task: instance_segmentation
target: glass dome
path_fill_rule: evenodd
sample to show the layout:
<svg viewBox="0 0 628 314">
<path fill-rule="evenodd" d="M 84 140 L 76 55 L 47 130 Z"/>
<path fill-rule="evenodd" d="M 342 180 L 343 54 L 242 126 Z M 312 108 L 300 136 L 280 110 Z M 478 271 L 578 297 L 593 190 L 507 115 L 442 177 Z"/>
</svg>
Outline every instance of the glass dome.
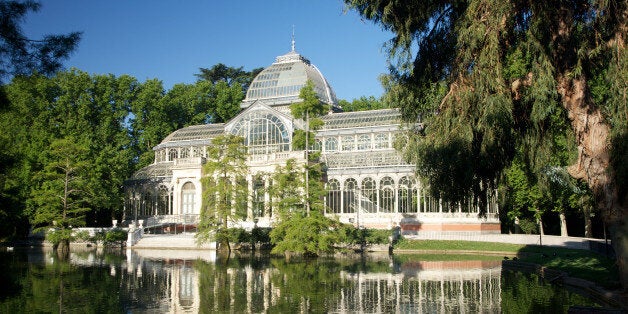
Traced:
<svg viewBox="0 0 628 314">
<path fill-rule="evenodd" d="M 274 63 L 260 72 L 252 82 L 248 90 L 242 106 L 245 108 L 249 106 L 254 102 L 259 101 L 271 105 L 284 105 L 300 101 L 299 96 L 300 91 L 309 78 L 314 84 L 316 93 L 319 95 L 320 100 L 335 107 L 337 104 L 336 96 L 321 72 L 308 60 L 293 50 L 286 54 L 277 57 Z"/>
</svg>

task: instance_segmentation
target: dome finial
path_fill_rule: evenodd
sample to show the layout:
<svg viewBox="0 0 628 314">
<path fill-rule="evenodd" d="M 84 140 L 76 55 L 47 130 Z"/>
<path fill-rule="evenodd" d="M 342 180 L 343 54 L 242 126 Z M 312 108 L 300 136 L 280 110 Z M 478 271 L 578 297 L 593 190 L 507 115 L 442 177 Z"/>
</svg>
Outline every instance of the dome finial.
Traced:
<svg viewBox="0 0 628 314">
<path fill-rule="evenodd" d="M 294 52 L 295 50 L 295 27 L 293 23 L 292 28 L 293 28 L 292 31 L 292 36 L 291 47 L 291 51 Z"/>
</svg>

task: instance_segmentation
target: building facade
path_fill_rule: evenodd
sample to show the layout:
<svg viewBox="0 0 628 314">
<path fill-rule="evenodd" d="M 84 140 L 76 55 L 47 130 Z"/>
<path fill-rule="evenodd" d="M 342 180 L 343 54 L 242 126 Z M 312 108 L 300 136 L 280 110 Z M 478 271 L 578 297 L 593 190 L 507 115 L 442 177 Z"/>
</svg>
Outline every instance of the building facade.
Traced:
<svg viewBox="0 0 628 314">
<path fill-rule="evenodd" d="M 387 109 L 344 113 L 338 105 L 334 92 L 322 74 L 310 61 L 293 50 L 288 53 L 277 57 L 274 63 L 260 72 L 252 82 L 241 105 L 242 112 L 227 123 L 190 126 L 173 132 L 154 148 L 155 156 L 154 163 L 137 171 L 126 183 L 125 220 L 145 219 L 148 225 L 165 221 L 186 224 L 196 224 L 200 213 L 202 192 L 201 177 L 207 149 L 215 137 L 224 134 L 238 135 L 244 138 L 248 154 L 248 169 L 247 182 L 249 193 L 246 219 L 238 224 L 243 227 L 272 226 L 274 219 L 270 197 L 266 191 L 271 183 L 270 177 L 277 166 L 284 166 L 287 160 L 293 159 L 300 164 L 305 164 L 305 151 L 293 149 L 292 138 L 295 130 L 304 129 L 304 122 L 291 116 L 289 106 L 300 101 L 299 92 L 308 80 L 312 81 L 319 99 L 332 109 L 322 118 L 324 125 L 316 134 L 316 140 L 312 149 L 321 151 L 321 160 L 324 164 L 326 181 L 325 214 L 339 217 L 340 221 L 368 228 L 391 228 L 399 225 L 404 233 L 429 232 L 467 232 L 500 233 L 500 226 L 497 212 L 496 195 L 489 195 L 485 217 L 478 218 L 479 209 L 469 204 L 450 204 L 434 198 L 415 176 L 415 166 L 405 161 L 392 145 L 396 141 L 403 141 L 404 129 L 399 111 L 395 109 Z"/>
</svg>

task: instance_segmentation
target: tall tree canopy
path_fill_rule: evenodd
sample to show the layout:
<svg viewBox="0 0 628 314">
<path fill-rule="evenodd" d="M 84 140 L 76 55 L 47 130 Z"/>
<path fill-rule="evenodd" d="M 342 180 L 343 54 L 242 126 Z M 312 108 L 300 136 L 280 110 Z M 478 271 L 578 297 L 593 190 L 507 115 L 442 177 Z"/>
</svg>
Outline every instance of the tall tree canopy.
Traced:
<svg viewBox="0 0 628 314">
<path fill-rule="evenodd" d="M 0 1 L 0 80 L 12 75 L 27 74 L 34 70 L 47 75 L 51 74 L 58 70 L 62 65 L 61 61 L 67 58 L 77 46 L 81 36 L 81 32 L 75 32 L 65 35 L 47 35 L 40 39 L 31 39 L 25 36 L 20 25 L 29 12 L 37 12 L 41 7 L 39 3 L 34 1 Z"/>
<path fill-rule="evenodd" d="M 218 63 L 210 68 L 199 68 L 200 73 L 194 74 L 201 80 L 205 80 L 215 84 L 219 82 L 224 82 L 231 86 L 236 84 L 236 83 L 241 85 L 243 91 L 246 91 L 252 81 L 264 68 L 256 68 L 250 71 L 244 71 L 242 67 L 229 67 L 222 63 Z"/>
<path fill-rule="evenodd" d="M 408 145 L 419 167 L 435 189 L 443 192 L 442 197 L 460 201 L 469 192 L 478 197 L 493 186 L 515 155 L 516 147 L 524 147 L 524 159 L 530 163 L 547 161 L 553 150 L 545 144 L 560 131 L 574 142 L 576 156 L 568 170 L 572 177 L 586 181 L 593 193 L 611 231 L 624 287 L 628 284 L 627 256 L 628 248 L 628 225 L 625 218 L 627 205 L 628 125 L 628 56 L 625 51 L 627 33 L 628 5 L 625 1 L 589 0 L 555 0 L 540 2 L 521 0 L 418 1 L 395 0 L 346 0 L 346 5 L 395 34 L 388 45 L 393 67 L 392 75 L 404 88 L 397 92 L 404 118 L 409 121 L 416 121 L 420 114 L 429 114 L 424 133 Z"/>
</svg>

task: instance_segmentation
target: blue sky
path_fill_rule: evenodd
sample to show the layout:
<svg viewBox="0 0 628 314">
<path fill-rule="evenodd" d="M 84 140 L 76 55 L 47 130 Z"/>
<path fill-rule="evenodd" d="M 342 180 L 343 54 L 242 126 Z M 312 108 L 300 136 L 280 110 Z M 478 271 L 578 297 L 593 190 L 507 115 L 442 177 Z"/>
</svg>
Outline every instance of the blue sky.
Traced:
<svg viewBox="0 0 628 314">
<path fill-rule="evenodd" d="M 131 75 L 142 81 L 153 78 L 162 80 L 166 89 L 177 83 L 193 83 L 199 67 L 208 68 L 219 62 L 234 67 L 243 66 L 245 70 L 269 66 L 277 56 L 290 51 L 293 24 L 295 29 L 296 51 L 311 60 L 329 81 L 339 98 L 349 100 L 363 96 L 381 96 L 382 89 L 377 76 L 387 72 L 386 54 L 383 46 L 393 35 L 368 21 L 364 21 L 353 11 L 345 12 L 343 2 L 339 0 L 249 1 L 152 0 L 106 1 L 66 0 L 40 0 L 42 6 L 39 12 L 28 15 L 23 28 L 28 36 L 35 39 L 45 34 L 80 31 L 84 34 L 77 50 L 65 64 L 66 68 L 75 67 L 86 72 L 98 74 Z"/>
</svg>

